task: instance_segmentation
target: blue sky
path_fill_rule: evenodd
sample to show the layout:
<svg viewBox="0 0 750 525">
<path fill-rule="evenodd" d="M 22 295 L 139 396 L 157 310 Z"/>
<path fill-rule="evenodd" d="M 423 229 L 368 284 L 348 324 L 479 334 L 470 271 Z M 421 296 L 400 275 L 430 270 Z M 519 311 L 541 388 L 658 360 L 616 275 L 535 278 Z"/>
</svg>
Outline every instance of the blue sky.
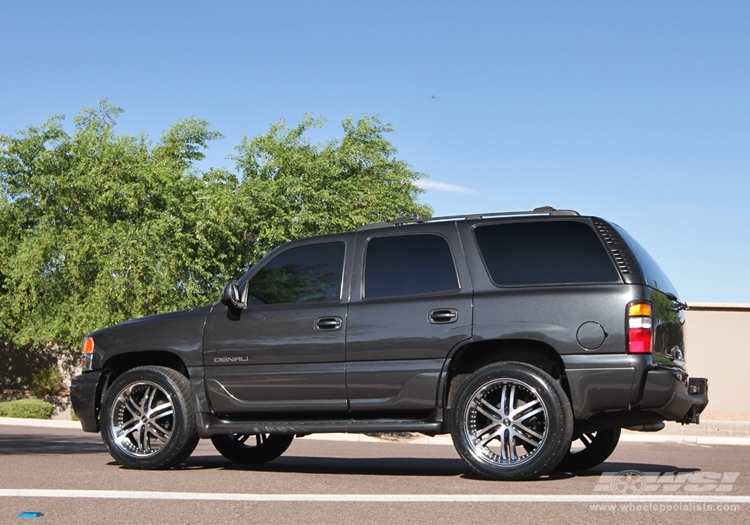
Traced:
<svg viewBox="0 0 750 525">
<path fill-rule="evenodd" d="M 66 114 L 68 125 L 80 108 L 94 106 L 101 97 L 125 109 L 118 123 L 120 133 L 146 132 L 155 139 L 176 120 L 193 115 L 211 121 L 227 138 L 213 143 L 202 166 L 233 167 L 225 158 L 244 135 L 255 136 L 283 117 L 293 125 L 307 112 L 327 117 L 327 126 L 312 138 L 322 140 L 340 134 L 339 122 L 349 115 L 376 114 L 396 128 L 389 138 L 415 170 L 428 174 L 422 201 L 432 205 L 437 215 L 529 209 L 546 204 L 602 216 L 625 227 L 654 255 L 687 301 L 750 303 L 750 210 L 750 4 L 746 2 L 625 2 L 426 2 L 263 2 L 72 2 L 3 0 L 0 9 L 0 133 L 9 134 L 58 114 Z"/>
</svg>

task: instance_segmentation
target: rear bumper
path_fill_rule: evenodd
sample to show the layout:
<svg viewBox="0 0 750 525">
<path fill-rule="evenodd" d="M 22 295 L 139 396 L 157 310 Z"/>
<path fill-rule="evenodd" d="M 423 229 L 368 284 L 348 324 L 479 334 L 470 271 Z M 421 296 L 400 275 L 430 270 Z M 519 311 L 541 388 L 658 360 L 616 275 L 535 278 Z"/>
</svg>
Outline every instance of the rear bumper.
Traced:
<svg viewBox="0 0 750 525">
<path fill-rule="evenodd" d="M 76 415 L 80 421 L 84 431 L 89 432 L 99 432 L 98 421 L 97 399 L 99 382 L 102 372 L 100 371 L 88 371 L 72 378 L 70 393 L 71 403 Z"/>
<path fill-rule="evenodd" d="M 708 382 L 706 378 L 689 378 L 686 385 L 683 379 L 683 374 L 670 370 L 657 369 L 648 371 L 641 406 L 642 410 L 649 410 L 657 413 L 667 420 L 685 423 L 698 423 L 700 414 L 708 404 Z"/>
<path fill-rule="evenodd" d="M 705 378 L 688 378 L 686 372 L 677 369 L 661 368 L 655 364 L 651 355 L 586 355 L 563 356 L 575 419 L 586 419 L 596 414 L 608 412 L 642 411 L 657 415 L 665 420 L 697 424 L 699 415 L 708 403 L 708 384 Z"/>
</svg>

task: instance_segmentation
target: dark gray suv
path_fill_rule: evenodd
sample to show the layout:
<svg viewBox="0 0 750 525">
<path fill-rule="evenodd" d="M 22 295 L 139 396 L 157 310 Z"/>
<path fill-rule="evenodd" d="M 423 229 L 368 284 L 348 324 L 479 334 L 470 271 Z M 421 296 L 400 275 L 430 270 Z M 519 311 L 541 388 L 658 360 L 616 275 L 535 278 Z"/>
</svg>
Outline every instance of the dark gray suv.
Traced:
<svg viewBox="0 0 750 525">
<path fill-rule="evenodd" d="M 532 479 L 556 469 L 580 471 L 602 463 L 616 447 L 622 429 L 659 430 L 667 420 L 695 424 L 707 403 L 707 379 L 687 377 L 683 336 L 684 308 L 669 280 L 643 248 L 619 226 L 596 217 L 546 207 L 530 211 L 417 220 L 408 218 L 366 226 L 351 232 L 297 240 L 273 250 L 238 281 L 228 283 L 219 302 L 210 306 L 138 319 L 92 333 L 84 342 L 84 372 L 73 379 L 71 401 L 85 431 L 100 432 L 111 454 L 123 467 L 151 469 L 169 468 L 187 459 L 200 438 L 210 438 L 220 453 L 234 462 L 255 463 L 273 460 L 286 450 L 294 436 L 330 432 L 418 432 L 430 435 L 450 433 L 461 457 L 481 476 L 496 479 Z"/>
</svg>

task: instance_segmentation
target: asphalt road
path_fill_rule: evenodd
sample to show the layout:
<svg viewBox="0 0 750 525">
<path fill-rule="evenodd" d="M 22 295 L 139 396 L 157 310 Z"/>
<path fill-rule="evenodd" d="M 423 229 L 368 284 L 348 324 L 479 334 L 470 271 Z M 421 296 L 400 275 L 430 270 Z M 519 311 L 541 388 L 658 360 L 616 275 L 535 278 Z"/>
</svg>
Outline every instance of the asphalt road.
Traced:
<svg viewBox="0 0 750 525">
<path fill-rule="evenodd" d="M 297 439 L 283 457 L 260 467 L 237 466 L 222 458 L 208 441 L 202 441 L 183 468 L 159 472 L 126 470 L 114 463 L 97 435 L 74 430 L 0 426 L 0 523 L 78 524 L 91 523 L 151 524 L 250 523 L 392 524 L 401 523 L 447 524 L 542 523 L 709 523 L 735 524 L 750 523 L 750 447 L 694 445 L 673 443 L 622 443 L 608 461 L 595 470 L 572 474 L 559 473 L 533 482 L 489 482 L 473 476 L 451 446 L 384 442 L 375 443 Z M 40 512 L 45 515 L 35 520 L 18 518 L 23 511 Z"/>
</svg>

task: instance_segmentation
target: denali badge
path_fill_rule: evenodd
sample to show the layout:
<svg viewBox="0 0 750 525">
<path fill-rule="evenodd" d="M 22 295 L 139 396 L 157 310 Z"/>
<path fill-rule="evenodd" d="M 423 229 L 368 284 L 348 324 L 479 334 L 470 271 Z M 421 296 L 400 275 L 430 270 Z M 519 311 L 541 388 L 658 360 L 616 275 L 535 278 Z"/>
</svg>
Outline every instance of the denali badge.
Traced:
<svg viewBox="0 0 750 525">
<path fill-rule="evenodd" d="M 214 360 L 215 363 L 229 363 L 242 362 L 246 362 L 250 359 L 247 357 L 215 357 Z"/>
</svg>

